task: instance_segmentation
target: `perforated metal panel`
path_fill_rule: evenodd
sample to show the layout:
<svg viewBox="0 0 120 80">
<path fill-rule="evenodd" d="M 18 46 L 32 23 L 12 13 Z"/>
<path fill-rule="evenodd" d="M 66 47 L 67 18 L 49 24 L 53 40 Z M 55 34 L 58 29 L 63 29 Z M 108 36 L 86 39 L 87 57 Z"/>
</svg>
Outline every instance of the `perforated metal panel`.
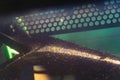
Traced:
<svg viewBox="0 0 120 80">
<path fill-rule="evenodd" d="M 119 25 L 120 19 L 120 1 L 118 0 L 108 0 L 104 2 L 104 6 L 102 5 L 98 5 L 101 7 L 103 7 L 103 9 L 99 9 L 95 4 L 87 4 L 71 6 L 67 6 L 63 8 L 53 9 L 49 9 L 42 11 L 36 11 L 32 13 L 24 15 L 18 17 L 17 16 L 15 20 L 19 26 L 23 28 L 23 30 L 28 31 L 26 32 L 32 35 L 35 34 L 48 34 L 46 35 L 53 34 L 70 32 L 79 31 L 89 30 L 103 28 L 113 27 L 113 25 Z"/>
</svg>

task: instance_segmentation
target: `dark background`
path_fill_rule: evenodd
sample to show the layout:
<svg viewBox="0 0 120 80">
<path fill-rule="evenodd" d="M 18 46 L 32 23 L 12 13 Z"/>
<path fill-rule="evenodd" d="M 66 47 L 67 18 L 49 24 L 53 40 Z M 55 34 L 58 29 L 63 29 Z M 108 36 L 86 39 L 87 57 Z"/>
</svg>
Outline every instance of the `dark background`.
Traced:
<svg viewBox="0 0 120 80">
<path fill-rule="evenodd" d="M 16 12 L 19 12 L 31 9 L 44 7 L 55 6 L 66 5 L 80 3 L 82 4 L 90 2 L 101 3 L 103 3 L 101 2 L 105 0 L 0 0 L 0 14 L 8 14 Z"/>
</svg>

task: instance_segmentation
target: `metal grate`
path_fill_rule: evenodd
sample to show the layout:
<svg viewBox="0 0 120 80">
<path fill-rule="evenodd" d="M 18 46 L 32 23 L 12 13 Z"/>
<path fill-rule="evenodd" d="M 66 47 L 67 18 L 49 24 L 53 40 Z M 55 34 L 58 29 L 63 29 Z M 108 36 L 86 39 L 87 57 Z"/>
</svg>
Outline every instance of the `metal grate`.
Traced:
<svg viewBox="0 0 120 80">
<path fill-rule="evenodd" d="M 111 1 L 106 1 L 105 0 L 103 9 L 101 9 L 97 8 L 95 4 L 90 4 L 78 5 L 72 6 L 68 8 L 69 7 L 58 9 L 49 9 L 45 11 L 40 11 L 30 14 L 18 17 L 15 19 L 18 25 L 23 28 L 23 30 L 27 31 L 28 33 L 32 35 L 33 34 L 51 34 L 67 32 L 74 31 L 88 30 L 91 29 L 103 28 L 107 27 L 112 24 L 118 24 L 120 21 L 120 1 L 116 0 L 109 0 Z"/>
</svg>

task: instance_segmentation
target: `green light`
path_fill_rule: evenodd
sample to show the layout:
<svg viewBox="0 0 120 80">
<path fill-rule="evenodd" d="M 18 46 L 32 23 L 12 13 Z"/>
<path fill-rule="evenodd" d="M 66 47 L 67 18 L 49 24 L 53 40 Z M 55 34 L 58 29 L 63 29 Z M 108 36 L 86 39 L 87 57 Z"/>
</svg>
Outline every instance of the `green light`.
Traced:
<svg viewBox="0 0 120 80">
<path fill-rule="evenodd" d="M 21 24 L 20 25 L 24 31 L 27 31 L 27 27 L 26 27 L 24 22 L 23 22 L 21 18 L 20 18 L 16 21 L 19 21 L 17 22 Z"/>
<path fill-rule="evenodd" d="M 27 27 L 25 26 L 22 28 L 25 32 L 27 29 Z"/>
<path fill-rule="evenodd" d="M 9 47 L 10 46 L 5 46 L 5 48 L 7 52 L 8 58 L 11 59 L 15 56 L 13 55 L 18 55 L 19 53 L 19 52 Z"/>
<path fill-rule="evenodd" d="M 23 22 L 19 25 L 21 26 L 24 26 L 25 24 Z"/>
<path fill-rule="evenodd" d="M 20 23 L 22 22 L 22 19 L 19 19 L 17 20 L 19 24 Z"/>
<path fill-rule="evenodd" d="M 29 31 L 26 31 L 27 34 L 29 34 Z"/>
</svg>

